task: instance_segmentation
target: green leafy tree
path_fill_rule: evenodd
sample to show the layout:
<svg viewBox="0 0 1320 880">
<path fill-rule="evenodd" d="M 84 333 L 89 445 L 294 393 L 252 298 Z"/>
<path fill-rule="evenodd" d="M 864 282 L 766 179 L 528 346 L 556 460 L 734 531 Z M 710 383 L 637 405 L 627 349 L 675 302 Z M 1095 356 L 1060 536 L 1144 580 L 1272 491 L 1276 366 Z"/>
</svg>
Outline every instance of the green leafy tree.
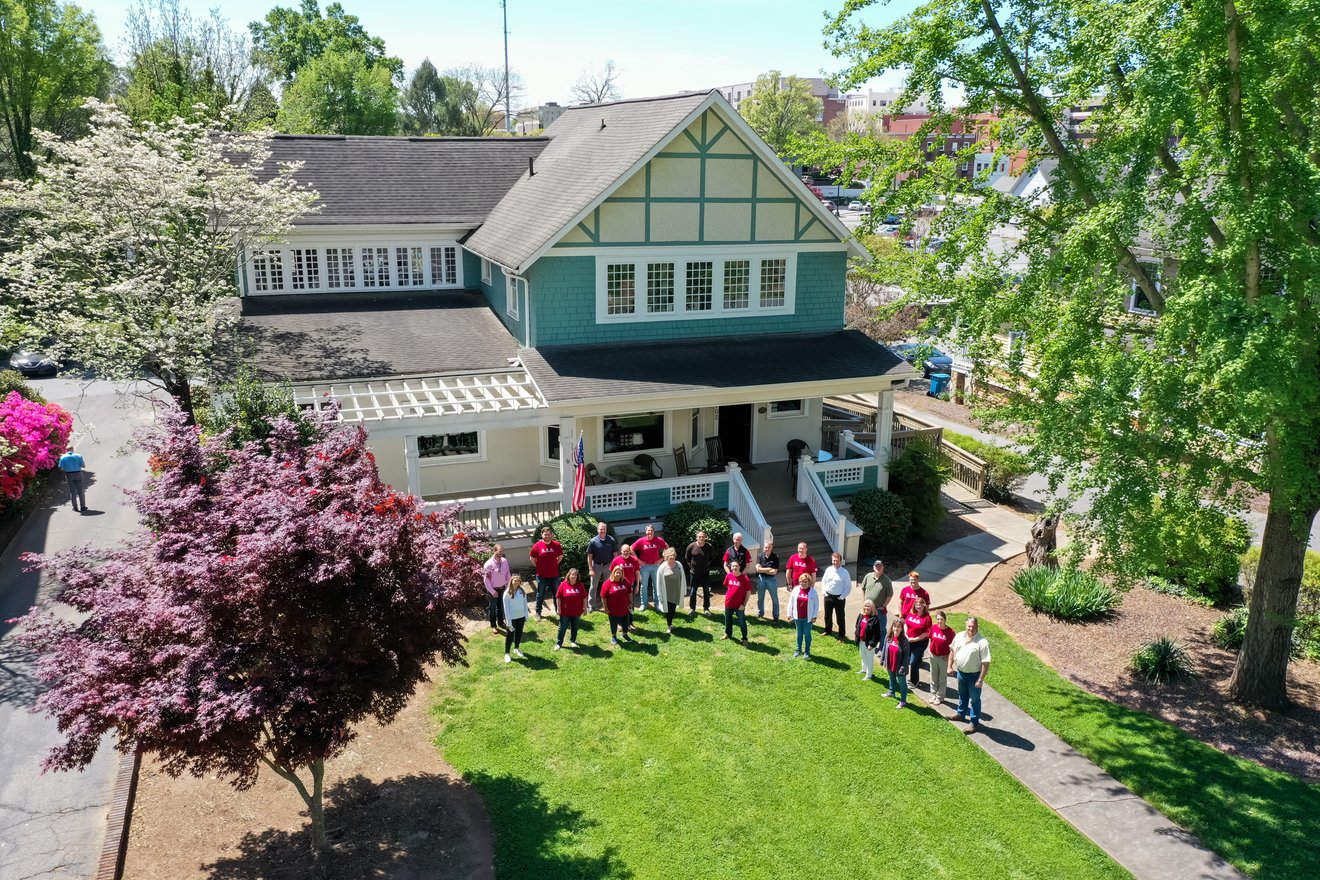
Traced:
<svg viewBox="0 0 1320 880">
<path fill-rule="evenodd" d="M 340 3 L 329 3 L 323 16 L 316 0 L 303 0 L 299 8 L 276 7 L 269 12 L 263 21 L 250 23 L 254 55 L 260 62 L 285 84 L 293 81 L 301 68 L 331 50 L 360 55 L 369 67 L 384 67 L 392 80 L 401 81 L 403 68 L 401 59 L 387 55 L 383 39 L 369 35 L 356 16 L 347 14 Z"/>
<path fill-rule="evenodd" d="M 401 128 L 404 133 L 412 135 L 460 135 L 467 134 L 460 101 L 462 84 L 450 78 L 441 76 L 429 59 L 424 59 L 412 76 L 400 96 L 401 118 Z"/>
<path fill-rule="evenodd" d="M 740 103 L 740 113 L 752 128 L 780 155 L 784 155 L 791 139 L 819 129 L 823 106 L 820 100 L 811 94 L 811 87 L 809 83 L 794 76 L 783 77 L 779 70 L 772 70 L 758 78 L 749 97 Z"/>
<path fill-rule="evenodd" d="M 1270 707 L 1286 705 L 1286 671 L 1307 535 L 1320 504 L 1320 236 L 1315 225 L 1320 213 L 1320 68 L 1312 46 L 1315 6 L 1301 0 L 1191 5 L 1162 0 L 1115 3 L 1098 0 L 934 0 L 886 27 L 861 23 L 870 0 L 850 0 L 825 30 L 836 52 L 851 59 L 844 85 L 854 85 L 895 67 L 907 71 L 907 89 L 933 97 L 938 108 L 949 85 L 964 94 L 960 110 L 935 112 L 928 129 L 938 140 L 957 123 L 984 126 L 1002 156 L 1022 153 L 1045 173 L 1043 187 L 1026 198 L 977 188 L 954 173 L 975 146 L 926 160 L 915 135 L 882 179 L 902 182 L 894 200 L 913 209 L 940 199 L 941 209 L 930 220 L 934 252 L 912 254 L 925 298 L 950 304 L 932 311 L 933 330 L 957 335 L 980 364 L 1013 390 L 989 415 L 1028 427 L 1033 460 L 1064 501 L 1087 492 L 1092 508 L 1074 526 L 1074 547 L 1097 547 L 1105 564 L 1133 576 L 1161 553 L 1156 539 L 1138 526 L 1157 501 L 1166 515 L 1194 517 L 1207 500 L 1238 510 L 1256 493 L 1268 494 L 1269 508 L 1247 633 L 1227 690 L 1235 700 Z M 1004 330 L 1026 330 L 1020 358 L 1005 358 Z M 1082 130 L 1065 124 L 1070 107 L 1099 105 Z M 1135 298 L 1150 315 L 1128 311 Z"/>
<path fill-rule="evenodd" d="M 32 177 L 35 171 L 33 130 L 42 129 L 68 138 L 86 130 L 87 115 L 82 106 L 87 97 L 106 97 L 113 68 L 101 47 L 101 35 L 93 17 L 72 4 L 60 4 L 54 0 L 0 0 L 0 135 L 0 176 Z"/>
<path fill-rule="evenodd" d="M 370 66 L 361 54 L 331 49 L 301 68 L 299 74 L 285 90 L 277 121 L 279 130 L 290 133 L 368 135 L 389 135 L 396 134 L 398 94 L 388 70 L 380 66 Z"/>
</svg>

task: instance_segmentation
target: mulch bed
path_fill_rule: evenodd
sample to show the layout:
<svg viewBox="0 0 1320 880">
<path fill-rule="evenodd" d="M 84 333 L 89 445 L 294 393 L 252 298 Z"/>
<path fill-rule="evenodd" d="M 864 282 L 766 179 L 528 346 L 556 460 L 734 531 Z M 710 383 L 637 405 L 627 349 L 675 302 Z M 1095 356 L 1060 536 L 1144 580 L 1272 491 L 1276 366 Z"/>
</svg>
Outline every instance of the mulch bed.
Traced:
<svg viewBox="0 0 1320 880">
<path fill-rule="evenodd" d="M 1320 782 L 1320 664 L 1294 660 L 1289 667 L 1289 692 L 1294 704 L 1288 711 L 1276 713 L 1245 709 L 1227 700 L 1224 689 L 1237 655 L 1210 643 L 1210 626 L 1225 613 L 1140 587 L 1126 594 L 1116 614 L 1108 620 L 1084 624 L 1067 623 L 1029 612 L 1008 585 L 1013 575 L 1026 565 L 1024 555 L 996 568 L 979 590 L 955 609 L 981 615 L 997 624 L 1054 669 L 1088 691 L 1129 708 L 1147 712 L 1176 725 L 1190 735 L 1221 750 L 1313 782 Z M 1195 664 L 1198 676 L 1161 685 L 1151 685 L 1127 672 L 1127 662 L 1138 647 L 1160 636 L 1169 636 L 1183 643 Z"/>
</svg>

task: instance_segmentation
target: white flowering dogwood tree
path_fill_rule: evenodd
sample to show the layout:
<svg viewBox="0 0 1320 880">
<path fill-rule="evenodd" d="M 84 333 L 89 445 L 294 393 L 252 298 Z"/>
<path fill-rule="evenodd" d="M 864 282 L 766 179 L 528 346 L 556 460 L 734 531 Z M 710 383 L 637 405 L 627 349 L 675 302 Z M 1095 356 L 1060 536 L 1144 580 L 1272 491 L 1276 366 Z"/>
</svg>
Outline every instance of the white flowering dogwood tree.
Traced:
<svg viewBox="0 0 1320 880">
<path fill-rule="evenodd" d="M 254 252 L 284 237 L 297 219 L 314 210 L 318 194 L 295 180 L 296 163 L 272 167 L 268 132 L 236 133 L 182 120 L 136 127 L 114 106 L 90 100 L 90 135 L 71 142 L 40 133 L 36 178 L 28 182 L 10 182 L 0 192 L 0 205 L 18 212 L 16 246 L 0 255 L 0 276 L 8 286 L 11 306 L 49 342 L 48 351 L 59 358 L 76 360 L 103 377 L 123 380 L 143 377 L 168 392 L 191 419 L 194 383 L 212 377 L 218 346 L 231 344 L 235 312 L 223 304 L 235 294 L 237 271 Z"/>
</svg>

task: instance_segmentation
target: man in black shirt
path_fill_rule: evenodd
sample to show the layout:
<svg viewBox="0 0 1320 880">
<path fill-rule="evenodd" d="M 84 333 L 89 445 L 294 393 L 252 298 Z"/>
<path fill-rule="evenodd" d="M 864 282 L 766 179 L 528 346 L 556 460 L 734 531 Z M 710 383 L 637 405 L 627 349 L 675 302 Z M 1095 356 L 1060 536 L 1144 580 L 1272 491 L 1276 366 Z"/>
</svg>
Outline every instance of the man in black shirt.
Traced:
<svg viewBox="0 0 1320 880">
<path fill-rule="evenodd" d="M 757 591 L 757 619 L 764 619 L 764 606 L 765 596 L 769 594 L 772 604 L 773 622 L 779 622 L 779 606 L 777 588 L 777 578 L 780 568 L 780 562 L 777 554 L 773 552 L 773 540 L 767 540 L 758 557 L 755 568 Z"/>
<path fill-rule="evenodd" d="M 604 580 L 608 578 L 610 564 L 617 554 L 619 548 L 616 538 L 608 533 L 608 526 L 603 522 L 597 522 L 597 536 L 590 540 L 587 549 L 587 568 L 590 574 L 589 611 L 601 611 L 602 605 L 600 590 Z"/>
<path fill-rule="evenodd" d="M 685 552 L 684 561 L 688 570 L 688 594 L 690 611 L 695 613 L 698 587 L 703 591 L 704 611 L 710 611 L 710 586 L 709 579 L 710 571 L 715 562 L 715 547 L 707 542 L 707 537 L 704 531 L 697 531 L 696 540 L 688 545 Z"/>
</svg>

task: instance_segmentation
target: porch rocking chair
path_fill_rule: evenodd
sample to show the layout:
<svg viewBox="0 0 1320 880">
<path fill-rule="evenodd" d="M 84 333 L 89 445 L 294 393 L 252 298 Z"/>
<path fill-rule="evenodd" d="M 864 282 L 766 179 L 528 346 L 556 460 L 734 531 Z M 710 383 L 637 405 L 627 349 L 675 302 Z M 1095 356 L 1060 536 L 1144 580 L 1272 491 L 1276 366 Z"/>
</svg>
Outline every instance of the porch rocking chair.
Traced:
<svg viewBox="0 0 1320 880">
<path fill-rule="evenodd" d="M 586 473 L 588 485 L 594 486 L 607 484 L 613 481 L 601 475 L 594 463 L 586 463 Z"/>
<path fill-rule="evenodd" d="M 685 444 L 680 444 L 680 446 L 672 449 L 673 456 L 676 470 L 676 476 L 687 476 L 691 474 L 688 463 Z"/>
<path fill-rule="evenodd" d="M 707 458 L 706 472 L 710 473 L 723 471 L 726 467 L 728 462 L 724 454 L 721 438 L 717 436 L 705 438 L 706 460 Z"/>
</svg>

